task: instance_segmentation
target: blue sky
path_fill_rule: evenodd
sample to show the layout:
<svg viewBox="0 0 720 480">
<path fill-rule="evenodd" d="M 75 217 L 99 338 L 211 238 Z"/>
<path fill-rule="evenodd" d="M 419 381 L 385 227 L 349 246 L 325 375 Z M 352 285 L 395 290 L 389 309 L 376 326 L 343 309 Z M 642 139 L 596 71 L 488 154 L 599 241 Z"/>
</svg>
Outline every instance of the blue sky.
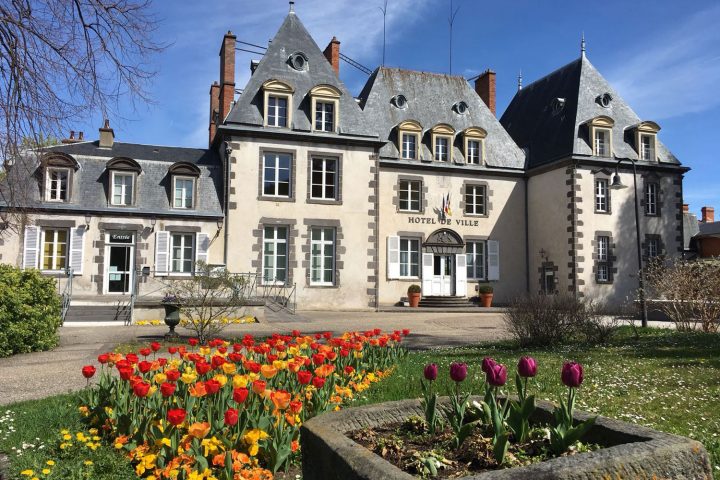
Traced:
<svg viewBox="0 0 720 480">
<path fill-rule="evenodd" d="M 521 69 L 526 85 L 578 57 L 581 33 L 586 34 L 588 58 L 613 85 L 641 118 L 658 122 L 661 126 L 660 138 L 684 164 L 692 167 L 684 183 L 684 198 L 695 213 L 705 204 L 720 208 L 720 153 L 711 140 L 717 138 L 720 125 L 720 29 L 720 3 L 711 0 L 686 2 L 670 0 L 608 0 L 597 2 L 517 0 L 511 1 L 452 0 L 460 8 L 454 24 L 453 73 L 470 77 L 490 67 L 497 72 L 497 110 L 500 117 L 517 89 L 517 75 Z M 159 72 L 150 87 L 155 104 L 122 111 L 123 118 L 111 118 L 117 141 L 201 147 L 207 146 L 208 99 L 209 85 L 218 78 L 220 41 L 227 30 L 232 30 L 240 40 L 263 45 L 274 36 L 289 8 L 286 0 L 215 0 L 208 2 L 156 0 L 153 7 L 161 21 L 155 38 L 171 45 L 155 59 Z M 386 65 L 427 71 L 448 72 L 448 20 L 451 0 L 388 0 Z M 334 34 L 342 42 L 340 51 L 372 69 L 382 61 L 382 0 L 296 0 L 296 12 L 322 49 Z M 341 77 L 351 91 L 357 94 L 368 77 L 342 62 Z M 237 52 L 237 88 L 243 88 L 248 77 L 250 60 L 258 56 Z M 85 131 L 88 138 L 96 139 L 99 118 L 74 128 Z"/>
</svg>

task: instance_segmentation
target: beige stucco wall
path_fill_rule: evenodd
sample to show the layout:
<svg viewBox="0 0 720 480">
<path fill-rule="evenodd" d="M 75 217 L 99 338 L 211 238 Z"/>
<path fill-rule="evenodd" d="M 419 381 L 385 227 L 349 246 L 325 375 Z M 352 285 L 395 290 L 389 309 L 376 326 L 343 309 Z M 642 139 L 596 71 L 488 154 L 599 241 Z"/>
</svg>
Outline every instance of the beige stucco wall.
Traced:
<svg viewBox="0 0 720 480">
<path fill-rule="evenodd" d="M 136 231 L 135 244 L 135 271 L 147 266 L 151 271 L 155 271 L 155 232 L 171 228 L 181 229 L 186 226 L 190 232 L 199 228 L 200 232 L 208 234 L 211 240 L 208 253 L 208 262 L 212 264 L 221 264 L 223 260 L 222 231 L 216 238 L 217 226 L 216 221 L 168 219 L 158 219 L 154 229 L 151 226 L 149 217 L 103 217 L 93 216 L 83 237 L 83 269 L 81 274 L 73 275 L 73 296 L 95 296 L 101 294 L 108 295 L 103 292 L 103 277 L 107 268 L 106 247 L 101 228 L 105 231 Z M 21 266 L 23 261 L 23 245 L 24 231 L 18 232 L 8 229 L 2 235 L 3 242 L 0 246 L 1 262 Z M 60 215 L 44 213 L 30 215 L 28 225 L 43 225 L 44 221 L 63 222 L 74 222 L 75 228 L 85 225 L 85 215 Z M 139 294 L 144 294 L 143 285 L 141 281 Z"/>
<path fill-rule="evenodd" d="M 380 173 L 379 192 L 380 203 L 379 246 L 380 304 L 394 304 L 407 295 L 407 288 L 413 283 L 421 285 L 421 278 L 388 280 L 387 261 L 387 236 L 408 233 L 421 233 L 424 240 L 437 229 L 450 228 L 464 238 L 470 236 L 480 239 L 499 241 L 500 257 L 500 280 L 492 283 L 495 292 L 494 302 L 502 304 L 526 292 L 525 233 L 525 211 L 524 182 L 522 178 L 487 176 L 468 176 L 461 173 L 428 173 L 423 171 L 399 170 L 382 168 Z M 396 199 L 399 177 L 420 177 L 427 192 L 423 194 L 426 205 L 424 214 L 399 212 Z M 487 217 L 466 216 L 461 206 L 464 182 L 475 183 L 487 183 L 490 208 Z M 450 192 L 452 213 L 450 224 L 440 224 L 438 211 L 442 206 L 442 197 Z M 468 280 L 468 297 L 474 297 L 477 281 Z M 435 224 L 411 222 L 415 218 L 434 220 Z M 422 265 L 419 273 L 422 277 Z"/>
<path fill-rule="evenodd" d="M 234 272 L 262 272 L 262 225 L 290 225 L 289 271 L 290 283 L 296 283 L 297 302 L 299 309 L 367 309 L 374 305 L 374 293 L 369 291 L 368 277 L 374 270 L 371 266 L 374 230 L 372 210 L 374 206 L 373 169 L 375 162 L 372 148 L 303 143 L 295 141 L 271 141 L 249 138 L 230 142 L 231 190 L 227 226 L 229 234 L 227 267 Z M 261 150 L 290 151 L 294 157 L 294 201 L 277 201 L 260 199 Z M 310 286 L 309 227 L 324 225 L 337 227 L 336 260 L 336 287 Z M 310 153 L 318 153 L 341 158 L 341 204 L 326 205 L 308 202 L 308 166 Z"/>
</svg>

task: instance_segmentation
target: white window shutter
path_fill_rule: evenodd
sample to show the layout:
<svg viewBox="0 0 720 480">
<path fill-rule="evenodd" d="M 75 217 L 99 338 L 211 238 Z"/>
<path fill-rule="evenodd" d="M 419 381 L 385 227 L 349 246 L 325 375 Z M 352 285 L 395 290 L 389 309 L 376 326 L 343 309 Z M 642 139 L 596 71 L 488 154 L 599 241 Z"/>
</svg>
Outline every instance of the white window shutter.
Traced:
<svg viewBox="0 0 720 480">
<path fill-rule="evenodd" d="M 499 280 L 500 274 L 500 262 L 499 241 L 495 240 L 487 240 L 487 253 L 488 277 L 488 281 Z"/>
<path fill-rule="evenodd" d="M 83 271 L 83 258 L 85 226 L 78 228 L 72 228 L 70 232 L 70 254 L 69 267 L 72 269 L 73 275 L 82 275 Z"/>
<path fill-rule="evenodd" d="M 467 295 L 467 260 L 465 254 L 456 254 L 455 257 L 456 262 L 455 277 L 455 295 L 463 297 Z"/>
<path fill-rule="evenodd" d="M 196 240 L 196 255 L 195 262 L 201 261 L 207 264 L 208 260 L 208 253 L 210 241 L 209 235 L 205 233 L 197 233 Z"/>
<path fill-rule="evenodd" d="M 400 236 L 387 236 L 387 275 L 388 279 L 398 279 L 400 276 Z"/>
<path fill-rule="evenodd" d="M 155 276 L 167 276 L 169 269 L 170 232 L 166 231 L 156 231 L 155 266 Z"/>
<path fill-rule="evenodd" d="M 422 253 L 422 294 L 426 296 L 432 294 L 433 267 L 434 257 L 434 253 Z"/>
<path fill-rule="evenodd" d="M 27 269 L 38 268 L 38 264 L 40 236 L 40 228 L 33 226 L 27 226 L 25 229 L 23 259 L 23 269 Z"/>
</svg>

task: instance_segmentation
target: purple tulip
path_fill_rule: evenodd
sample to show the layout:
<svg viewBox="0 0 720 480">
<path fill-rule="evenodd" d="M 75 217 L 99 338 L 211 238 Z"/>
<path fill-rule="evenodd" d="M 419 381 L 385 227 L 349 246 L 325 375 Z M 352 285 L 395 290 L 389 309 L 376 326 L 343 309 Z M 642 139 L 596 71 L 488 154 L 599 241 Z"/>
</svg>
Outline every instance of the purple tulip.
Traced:
<svg viewBox="0 0 720 480">
<path fill-rule="evenodd" d="M 481 370 L 485 373 L 488 374 L 492 367 L 497 364 L 491 357 L 485 357 L 482 362 Z"/>
<path fill-rule="evenodd" d="M 438 368 L 436 364 L 434 363 L 429 363 L 431 364 L 427 364 L 424 368 L 424 376 L 426 380 L 432 381 L 436 380 L 438 372 Z"/>
<path fill-rule="evenodd" d="M 520 376 L 525 378 L 532 377 L 536 376 L 537 372 L 537 363 L 535 359 L 528 356 L 524 356 L 520 358 L 517 368 L 518 372 Z"/>
<path fill-rule="evenodd" d="M 486 379 L 489 384 L 495 387 L 500 387 L 506 384 L 507 378 L 507 369 L 505 365 L 500 364 L 496 364 L 492 366 L 486 375 Z"/>
<path fill-rule="evenodd" d="M 573 388 L 577 388 L 582 384 L 583 380 L 583 369 L 582 365 L 578 363 L 573 361 L 564 363 L 562 368 L 561 375 L 562 382 L 568 387 Z"/>
<path fill-rule="evenodd" d="M 462 382 L 466 378 L 467 374 L 467 365 L 464 363 L 453 362 L 450 366 L 450 376 L 453 381 L 458 382 Z"/>
</svg>

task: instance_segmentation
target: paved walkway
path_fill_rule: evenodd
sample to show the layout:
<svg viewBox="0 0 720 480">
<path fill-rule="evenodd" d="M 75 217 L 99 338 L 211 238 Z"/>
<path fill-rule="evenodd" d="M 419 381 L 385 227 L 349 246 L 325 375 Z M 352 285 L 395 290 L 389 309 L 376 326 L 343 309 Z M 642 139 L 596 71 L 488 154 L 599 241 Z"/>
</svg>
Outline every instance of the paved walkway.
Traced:
<svg viewBox="0 0 720 480">
<path fill-rule="evenodd" d="M 495 340 L 505 337 L 501 314 L 497 313 L 414 312 L 302 312 L 297 315 L 277 314 L 270 312 L 262 323 L 230 326 L 224 331 L 224 337 L 241 336 L 247 333 L 263 336 L 276 332 L 287 333 L 294 329 L 307 333 L 330 331 L 337 333 L 347 331 L 380 328 L 384 330 L 411 329 L 411 334 L 407 339 L 408 348 L 422 349 L 468 345 L 487 340 Z M 111 350 L 119 343 L 146 342 L 161 338 L 168 327 L 136 326 L 65 326 L 60 329 L 60 345 L 52 351 L 19 355 L 0 359 L 0 406 L 18 401 L 36 399 L 80 389 L 86 384 L 80 372 L 83 365 L 97 363 L 96 359 L 98 354 Z"/>
</svg>

